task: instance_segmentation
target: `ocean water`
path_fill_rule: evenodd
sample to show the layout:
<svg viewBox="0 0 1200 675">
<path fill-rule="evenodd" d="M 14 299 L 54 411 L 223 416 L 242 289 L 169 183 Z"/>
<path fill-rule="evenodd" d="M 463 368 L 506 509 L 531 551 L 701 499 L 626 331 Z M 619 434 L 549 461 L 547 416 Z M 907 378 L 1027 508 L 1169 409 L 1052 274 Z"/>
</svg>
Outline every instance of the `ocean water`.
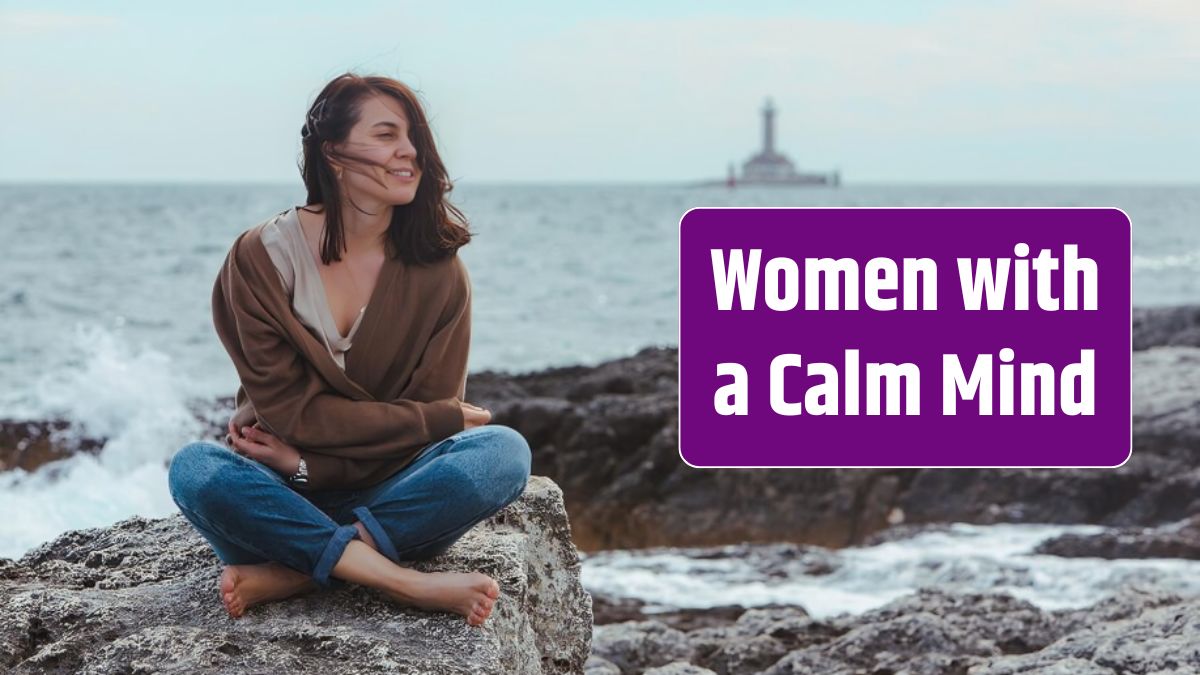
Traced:
<svg viewBox="0 0 1200 675">
<path fill-rule="evenodd" d="M 5 242 L 0 275 L 0 418 L 70 420 L 73 432 L 108 439 L 101 454 L 69 458 L 28 475 L 20 470 L 0 474 L 0 556 L 14 557 L 69 529 L 106 525 L 131 515 L 160 516 L 175 512 L 165 486 L 166 466 L 174 451 L 203 432 L 202 417 L 214 398 L 236 391 L 236 375 L 213 331 L 209 305 L 213 282 L 232 241 L 245 229 L 303 200 L 299 185 L 32 185 L 0 184 L 0 232 Z M 472 278 L 474 322 L 470 368 L 518 372 L 558 365 L 589 364 L 631 354 L 643 346 L 677 344 L 677 227 L 683 212 L 697 206 L 1117 206 L 1133 219 L 1133 293 L 1135 305 L 1200 302 L 1200 186 L 848 186 L 840 188 L 737 189 L 649 185 L 554 186 L 464 184 L 453 193 L 477 236 L 462 252 Z"/>
<path fill-rule="evenodd" d="M 1187 596 L 1200 595 L 1200 561 L 1176 559 L 1131 559 L 1067 558 L 1032 553 L 1039 543 L 1062 534 L 1095 534 L 1104 527 L 1013 524 L 982 526 L 958 523 L 942 531 L 928 531 L 914 537 L 873 546 L 848 548 L 833 552 L 834 571 L 811 576 L 775 566 L 767 573 L 746 556 L 691 555 L 685 550 L 607 551 L 586 556 L 583 567 L 583 583 L 590 591 L 614 598 L 636 598 L 648 604 L 642 610 L 648 613 L 686 608 L 699 609 L 725 605 L 760 606 L 774 603 L 800 605 L 813 617 L 822 619 L 843 613 L 855 615 L 874 609 L 925 586 L 961 592 L 1004 592 L 1048 610 L 1084 608 L 1121 589 L 1160 590 Z"/>
</svg>

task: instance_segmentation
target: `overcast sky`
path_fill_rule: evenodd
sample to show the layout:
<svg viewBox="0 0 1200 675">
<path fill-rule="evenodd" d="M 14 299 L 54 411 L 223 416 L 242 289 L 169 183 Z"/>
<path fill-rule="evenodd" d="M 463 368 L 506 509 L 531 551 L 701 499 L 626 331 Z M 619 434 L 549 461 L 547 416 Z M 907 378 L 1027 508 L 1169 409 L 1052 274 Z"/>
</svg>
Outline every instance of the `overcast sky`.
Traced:
<svg viewBox="0 0 1200 675">
<path fill-rule="evenodd" d="M 670 181 L 723 177 L 727 163 L 744 161 L 760 144 L 759 109 L 769 94 L 778 108 L 777 146 L 805 170 L 841 169 L 847 182 L 1200 182 L 1200 1 L 1189 0 L 1077 0 L 813 2 L 754 2 L 751 10 L 726 2 L 355 2 L 203 2 L 30 2 L 3 0 L 0 17 L 0 180 L 298 181 L 299 130 L 308 104 L 328 79 L 346 70 L 398 77 L 422 92 L 451 177 L 464 181 Z"/>
</svg>

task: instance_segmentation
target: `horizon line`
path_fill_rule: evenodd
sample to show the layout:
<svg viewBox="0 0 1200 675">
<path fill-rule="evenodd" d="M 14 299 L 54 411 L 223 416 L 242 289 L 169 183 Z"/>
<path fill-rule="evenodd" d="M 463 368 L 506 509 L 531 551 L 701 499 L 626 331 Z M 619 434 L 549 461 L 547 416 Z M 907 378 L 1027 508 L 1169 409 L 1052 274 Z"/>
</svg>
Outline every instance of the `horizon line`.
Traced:
<svg viewBox="0 0 1200 675">
<path fill-rule="evenodd" d="M 848 182 L 844 180 L 839 187 L 820 185 L 737 185 L 731 188 L 715 183 L 715 179 L 657 179 L 635 180 L 586 179 L 574 180 L 534 179 L 507 180 L 503 179 L 457 179 L 452 181 L 454 185 L 507 186 L 613 186 L 647 186 L 728 189 L 739 189 L 835 191 L 855 187 L 910 186 L 946 187 L 950 186 L 1095 187 L 1140 186 L 1171 187 L 1200 187 L 1200 179 L 1151 179 L 1133 178 L 1111 179 L 1044 180 L 981 179 L 903 179 L 877 179 Z M 250 179 L 125 179 L 55 178 L 11 179 L 0 178 L 0 186 L 54 186 L 77 185 L 122 187 L 155 185 L 168 186 L 258 186 L 305 188 L 301 181 Z"/>
</svg>

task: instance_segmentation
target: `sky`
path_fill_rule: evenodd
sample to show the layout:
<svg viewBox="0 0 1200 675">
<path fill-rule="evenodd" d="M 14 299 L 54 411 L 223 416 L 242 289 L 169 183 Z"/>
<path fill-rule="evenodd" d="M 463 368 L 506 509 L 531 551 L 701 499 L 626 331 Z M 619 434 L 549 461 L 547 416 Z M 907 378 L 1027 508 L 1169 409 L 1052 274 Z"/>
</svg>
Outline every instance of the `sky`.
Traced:
<svg viewBox="0 0 1200 675">
<path fill-rule="evenodd" d="M 777 108 L 776 146 L 805 171 L 840 170 L 846 182 L 939 183 L 1194 183 L 1200 180 L 1200 6 L 1196 0 L 1002 0 L 729 3 L 681 0 L 585 2 L 321 2 L 0 2 L 0 181 L 207 182 L 296 182 L 303 114 L 324 84 L 343 71 L 394 76 L 420 91 L 451 178 L 463 182 L 672 182 L 724 177 L 729 162 L 741 163 L 760 147 L 760 109 L 769 95 Z"/>
</svg>

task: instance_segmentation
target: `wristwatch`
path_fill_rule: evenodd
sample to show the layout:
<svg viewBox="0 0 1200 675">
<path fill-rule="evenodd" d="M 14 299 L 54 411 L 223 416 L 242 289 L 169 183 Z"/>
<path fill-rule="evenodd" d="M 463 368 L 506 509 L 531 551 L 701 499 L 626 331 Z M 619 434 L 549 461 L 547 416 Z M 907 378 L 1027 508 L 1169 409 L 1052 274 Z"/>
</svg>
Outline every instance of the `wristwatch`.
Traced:
<svg viewBox="0 0 1200 675">
<path fill-rule="evenodd" d="M 300 488 L 306 488 L 308 484 L 308 472 L 306 462 L 302 456 L 299 460 L 299 464 L 296 473 L 286 479 L 292 486 Z"/>
</svg>

